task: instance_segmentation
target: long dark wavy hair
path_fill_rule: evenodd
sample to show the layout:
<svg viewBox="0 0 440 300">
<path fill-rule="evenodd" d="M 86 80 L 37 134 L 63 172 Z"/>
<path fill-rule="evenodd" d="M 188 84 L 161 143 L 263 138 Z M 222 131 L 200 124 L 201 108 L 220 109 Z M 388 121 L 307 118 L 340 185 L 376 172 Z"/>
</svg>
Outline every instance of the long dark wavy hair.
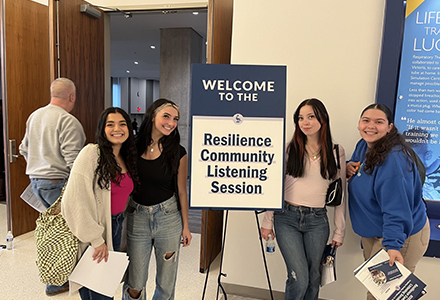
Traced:
<svg viewBox="0 0 440 300">
<path fill-rule="evenodd" d="M 180 118 L 180 112 L 177 105 L 171 100 L 161 98 L 152 103 L 147 110 L 143 121 L 140 127 L 137 139 L 137 150 L 139 155 L 141 155 L 146 151 L 148 146 L 152 144 L 153 140 L 151 136 L 154 122 L 157 113 L 167 106 L 171 106 L 177 110 Z M 164 164 L 165 164 L 165 171 L 169 174 L 176 174 L 178 170 L 180 158 L 180 135 L 177 127 L 168 135 L 164 135 L 158 140 L 158 145 L 161 145 Z"/>
<path fill-rule="evenodd" d="M 361 114 L 361 118 L 367 110 L 373 109 L 377 109 L 383 112 L 386 116 L 389 125 L 393 123 L 393 126 L 388 134 L 387 134 L 376 142 L 374 144 L 367 152 L 366 155 L 364 170 L 367 174 L 372 174 L 376 166 L 382 165 L 388 155 L 395 146 L 401 146 L 401 151 L 406 154 L 409 163 L 411 160 L 416 164 L 416 154 L 406 141 L 403 135 L 399 134 L 398 129 L 394 126 L 392 114 L 390 109 L 386 105 L 382 104 L 371 104 L 364 109 Z M 411 169 L 412 171 L 412 166 L 410 163 Z"/>
<path fill-rule="evenodd" d="M 118 165 L 115 157 L 113 153 L 112 143 L 106 138 L 105 130 L 108 114 L 117 113 L 121 114 L 126 121 L 129 135 L 125 142 L 122 145 L 120 152 L 130 175 L 132 177 L 135 189 L 139 186 L 139 182 L 137 168 L 137 154 L 135 140 L 133 134 L 133 129 L 129 115 L 122 109 L 117 107 L 110 107 L 102 112 L 98 120 L 96 135 L 96 139 L 100 152 L 97 169 L 95 171 L 98 178 L 98 184 L 101 189 L 109 189 L 112 182 L 120 184 L 120 177 L 122 170 Z"/>
<path fill-rule="evenodd" d="M 286 174 L 296 177 L 304 177 L 304 164 L 306 152 L 305 145 L 306 147 L 307 137 L 301 130 L 299 124 L 299 115 L 301 108 L 307 105 L 311 106 L 317 119 L 321 125 L 320 132 L 319 130 L 321 146 L 320 153 L 321 158 L 320 165 L 320 172 L 323 179 L 332 179 L 336 177 L 337 171 L 337 166 L 334 158 L 332 138 L 330 130 L 329 116 L 323 103 L 318 99 L 312 98 L 302 101 L 296 110 L 293 117 L 295 128 L 293 136 L 288 146 L 287 151 L 288 157 L 286 169 Z"/>
</svg>

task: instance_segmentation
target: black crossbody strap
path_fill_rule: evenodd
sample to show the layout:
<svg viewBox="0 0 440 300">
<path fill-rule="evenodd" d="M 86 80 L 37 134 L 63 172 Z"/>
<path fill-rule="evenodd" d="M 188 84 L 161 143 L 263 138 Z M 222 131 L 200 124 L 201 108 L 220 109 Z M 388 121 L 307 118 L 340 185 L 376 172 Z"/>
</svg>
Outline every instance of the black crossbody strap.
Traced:
<svg viewBox="0 0 440 300">
<path fill-rule="evenodd" d="M 340 169 L 340 162 L 339 149 L 339 145 L 337 144 L 335 144 L 334 148 L 336 152 L 337 158 L 337 168 Z"/>
</svg>

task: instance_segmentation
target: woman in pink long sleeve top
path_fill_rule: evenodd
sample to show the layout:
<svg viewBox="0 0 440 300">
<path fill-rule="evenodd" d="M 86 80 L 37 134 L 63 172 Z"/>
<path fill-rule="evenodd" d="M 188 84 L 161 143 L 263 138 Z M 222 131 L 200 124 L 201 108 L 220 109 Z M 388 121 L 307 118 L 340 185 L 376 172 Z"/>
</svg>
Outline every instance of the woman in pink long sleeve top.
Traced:
<svg viewBox="0 0 440 300">
<path fill-rule="evenodd" d="M 264 218 L 261 230 L 262 237 L 267 240 L 269 234 L 277 237 L 277 242 L 286 264 L 287 274 L 285 293 L 285 300 L 317 300 L 319 295 L 320 275 L 320 262 L 329 237 L 329 225 L 325 203 L 326 194 L 329 183 L 337 177 L 345 178 L 345 150 L 339 145 L 339 151 L 340 157 L 336 157 L 330 131 L 328 114 L 325 107 L 319 99 L 307 99 L 300 104 L 294 114 L 295 131 L 287 149 L 287 156 L 284 199 L 285 201 L 284 210 L 280 212 L 266 212 Z M 334 209 L 335 228 L 332 239 L 332 246 L 342 246 L 345 233 L 345 203 L 344 198 L 342 204 Z M 340 160 L 341 170 L 337 168 L 336 159 Z M 342 180 L 344 190 L 346 180 Z"/>
</svg>

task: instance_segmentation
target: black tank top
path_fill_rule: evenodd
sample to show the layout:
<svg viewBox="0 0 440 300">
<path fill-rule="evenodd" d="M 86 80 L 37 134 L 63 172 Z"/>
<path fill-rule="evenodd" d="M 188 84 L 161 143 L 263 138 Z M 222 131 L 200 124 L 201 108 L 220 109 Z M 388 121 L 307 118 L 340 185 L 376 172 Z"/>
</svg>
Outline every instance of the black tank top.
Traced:
<svg viewBox="0 0 440 300">
<path fill-rule="evenodd" d="M 141 157 L 138 158 L 138 171 L 140 182 L 140 187 L 138 192 L 133 195 L 133 200 L 139 204 L 149 206 L 158 204 L 172 197 L 174 193 L 177 193 L 176 188 L 176 182 L 177 178 L 176 174 L 170 174 L 165 172 L 163 155 L 161 154 L 159 157 L 153 160 L 147 160 Z M 179 160 L 187 153 L 184 147 L 180 146 L 180 156 Z"/>
</svg>

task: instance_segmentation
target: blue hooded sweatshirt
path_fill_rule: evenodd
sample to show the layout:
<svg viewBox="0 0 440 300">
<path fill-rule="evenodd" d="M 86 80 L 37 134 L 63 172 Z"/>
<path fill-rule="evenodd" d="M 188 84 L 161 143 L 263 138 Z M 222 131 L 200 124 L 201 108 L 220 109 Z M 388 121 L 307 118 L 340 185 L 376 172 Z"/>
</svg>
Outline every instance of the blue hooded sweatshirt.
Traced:
<svg viewBox="0 0 440 300">
<path fill-rule="evenodd" d="M 365 174 L 365 159 L 366 153 L 369 149 L 366 142 L 362 139 L 358 143 L 350 161 L 360 162 L 361 164 L 356 174 L 352 176 L 348 184 L 349 196 L 349 209 L 353 230 L 362 237 L 383 237 L 383 246 L 387 249 L 400 250 L 408 237 L 420 231 L 424 226 L 427 220 L 426 207 L 422 199 L 422 187 L 420 176 L 414 163 L 402 150 L 401 146 L 394 147 L 388 155 L 382 165 L 376 166 L 371 174 Z"/>
</svg>

